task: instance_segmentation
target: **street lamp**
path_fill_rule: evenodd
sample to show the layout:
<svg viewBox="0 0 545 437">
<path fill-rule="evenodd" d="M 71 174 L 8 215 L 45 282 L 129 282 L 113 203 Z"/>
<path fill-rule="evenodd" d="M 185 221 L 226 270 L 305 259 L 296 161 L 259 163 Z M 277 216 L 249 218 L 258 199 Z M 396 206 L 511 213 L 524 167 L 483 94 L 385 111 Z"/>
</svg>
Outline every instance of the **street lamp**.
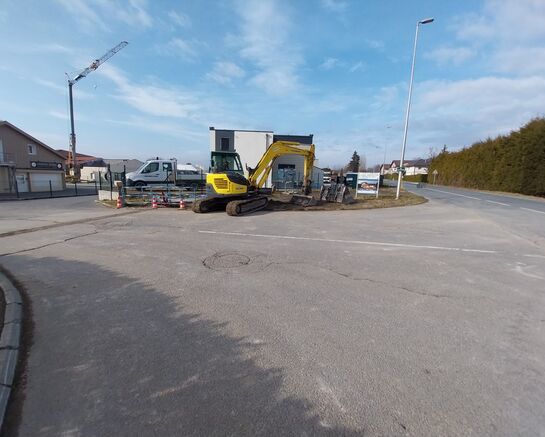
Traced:
<svg viewBox="0 0 545 437">
<path fill-rule="evenodd" d="M 382 168 L 382 175 L 385 175 L 385 166 L 387 151 L 387 141 L 385 142 L 384 149 L 384 154 Z M 386 128 L 389 129 L 392 127 L 388 125 Z"/>
<path fill-rule="evenodd" d="M 410 110 L 413 84 L 416 53 L 418 36 L 419 26 L 424 24 L 428 24 L 433 22 L 435 18 L 427 18 L 417 22 L 415 36 L 410 80 L 408 98 L 405 121 L 403 140 L 402 148 L 401 153 L 400 165 L 398 171 L 398 179 L 397 184 L 396 199 L 399 199 L 400 193 L 401 184 L 406 144 L 408 127 Z"/>
</svg>

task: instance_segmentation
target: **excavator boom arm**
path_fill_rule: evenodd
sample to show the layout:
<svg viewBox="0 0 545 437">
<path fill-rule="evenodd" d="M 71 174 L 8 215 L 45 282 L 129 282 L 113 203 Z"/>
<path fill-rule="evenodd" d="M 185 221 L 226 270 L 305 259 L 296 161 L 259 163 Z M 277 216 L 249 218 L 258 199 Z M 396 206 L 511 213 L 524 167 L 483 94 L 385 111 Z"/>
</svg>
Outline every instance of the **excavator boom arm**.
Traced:
<svg viewBox="0 0 545 437">
<path fill-rule="evenodd" d="M 305 158 L 304 173 L 304 182 L 305 188 L 310 188 L 312 171 L 315 157 L 315 148 L 314 144 L 306 145 L 296 142 L 278 141 L 271 144 L 254 169 L 249 169 L 249 179 L 250 185 L 256 188 L 262 188 L 264 185 L 272 169 L 272 165 L 275 159 L 281 156 L 290 155 L 300 155 Z"/>
</svg>

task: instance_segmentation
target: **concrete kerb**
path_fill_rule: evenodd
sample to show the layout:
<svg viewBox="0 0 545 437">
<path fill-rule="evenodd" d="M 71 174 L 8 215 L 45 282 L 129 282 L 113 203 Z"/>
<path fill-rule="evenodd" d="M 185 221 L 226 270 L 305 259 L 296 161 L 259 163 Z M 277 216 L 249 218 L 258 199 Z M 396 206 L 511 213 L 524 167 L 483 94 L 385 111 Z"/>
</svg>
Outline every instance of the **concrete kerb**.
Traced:
<svg viewBox="0 0 545 437">
<path fill-rule="evenodd" d="M 4 274 L 0 272 L 0 288 L 3 293 L 6 304 L 4 319 L 4 323 L 0 339 L 0 430 L 3 424 L 7 407 L 13 384 L 20 346 L 22 315 L 22 299 L 18 290 Z"/>
</svg>

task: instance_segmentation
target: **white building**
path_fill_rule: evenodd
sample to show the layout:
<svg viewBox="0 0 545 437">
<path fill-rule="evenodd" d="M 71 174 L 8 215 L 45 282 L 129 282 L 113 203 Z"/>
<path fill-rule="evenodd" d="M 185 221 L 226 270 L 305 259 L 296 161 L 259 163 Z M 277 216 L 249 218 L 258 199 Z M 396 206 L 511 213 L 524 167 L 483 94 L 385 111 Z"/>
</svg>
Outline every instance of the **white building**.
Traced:
<svg viewBox="0 0 545 437">
<path fill-rule="evenodd" d="M 242 165 L 245 171 L 245 175 L 249 176 L 246 167 L 254 168 L 268 148 L 274 141 L 292 141 L 304 144 L 312 144 L 314 135 L 278 135 L 270 131 L 232 130 L 216 129 L 210 126 L 210 151 L 236 151 L 240 156 Z M 280 188 L 301 184 L 304 176 L 304 157 L 296 155 L 286 155 L 276 159 L 266 185 L 268 187 L 274 185 Z M 314 186 L 323 182 L 323 171 L 315 167 L 312 179 Z"/>
</svg>

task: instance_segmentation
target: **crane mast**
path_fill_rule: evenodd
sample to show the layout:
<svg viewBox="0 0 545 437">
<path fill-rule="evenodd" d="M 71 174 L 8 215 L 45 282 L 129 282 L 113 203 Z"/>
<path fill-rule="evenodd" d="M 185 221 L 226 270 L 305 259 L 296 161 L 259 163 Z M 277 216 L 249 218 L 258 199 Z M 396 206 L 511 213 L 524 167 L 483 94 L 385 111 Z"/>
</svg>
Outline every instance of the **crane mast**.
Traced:
<svg viewBox="0 0 545 437">
<path fill-rule="evenodd" d="M 93 61 L 88 67 L 83 70 L 72 79 L 68 77 L 70 120 L 71 133 L 70 134 L 69 163 L 71 160 L 75 180 L 79 180 L 80 174 L 79 167 L 77 166 L 76 143 L 76 139 L 74 123 L 73 96 L 73 85 L 93 71 L 94 71 L 103 63 L 109 59 L 126 46 L 127 46 L 129 42 L 123 41 L 110 50 L 101 57 Z"/>
</svg>

